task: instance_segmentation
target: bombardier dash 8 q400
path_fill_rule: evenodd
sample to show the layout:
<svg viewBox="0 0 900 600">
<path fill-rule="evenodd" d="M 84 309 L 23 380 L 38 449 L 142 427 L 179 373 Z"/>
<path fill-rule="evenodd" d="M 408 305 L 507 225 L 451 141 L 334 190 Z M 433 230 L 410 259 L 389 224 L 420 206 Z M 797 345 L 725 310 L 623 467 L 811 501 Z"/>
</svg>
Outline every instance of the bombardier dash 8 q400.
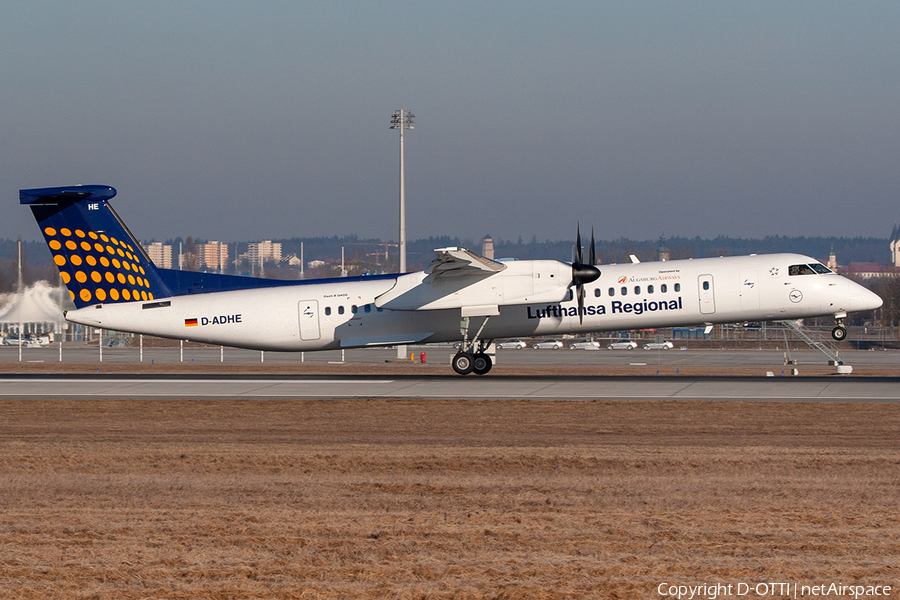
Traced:
<svg viewBox="0 0 900 600">
<path fill-rule="evenodd" d="M 101 328 L 261 350 L 307 351 L 463 340 L 451 366 L 458 374 L 486 374 L 493 364 L 487 350 L 494 339 L 602 331 L 827 316 L 835 317 L 834 338 L 841 341 L 847 334 L 842 320 L 851 312 L 875 309 L 883 304 L 881 298 L 858 284 L 836 274 L 811 257 L 795 254 L 771 254 L 596 266 L 593 233 L 587 262 L 583 259 L 579 231 L 573 263 L 550 260 L 491 260 L 459 247 L 435 249 L 435 259 L 421 272 L 301 281 L 276 280 L 157 268 L 108 202 L 117 192 L 109 186 L 82 185 L 20 190 L 20 202 L 30 206 L 76 308 L 65 313 L 68 321 Z"/>
</svg>

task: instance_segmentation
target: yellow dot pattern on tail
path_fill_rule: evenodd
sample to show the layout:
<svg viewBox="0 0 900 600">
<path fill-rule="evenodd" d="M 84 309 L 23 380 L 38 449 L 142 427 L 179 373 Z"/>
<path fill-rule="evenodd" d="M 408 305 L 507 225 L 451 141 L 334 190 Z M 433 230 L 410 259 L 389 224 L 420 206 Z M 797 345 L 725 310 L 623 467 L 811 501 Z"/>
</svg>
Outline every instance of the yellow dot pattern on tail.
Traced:
<svg viewBox="0 0 900 600">
<path fill-rule="evenodd" d="M 86 303 L 104 302 L 108 299 L 129 301 L 136 300 L 146 301 L 154 299 L 146 273 L 146 261 L 131 243 L 100 233 L 80 229 L 56 228 L 47 226 L 43 232 L 53 255 L 53 261 L 59 268 L 63 280 L 73 301 L 77 298 Z"/>
</svg>

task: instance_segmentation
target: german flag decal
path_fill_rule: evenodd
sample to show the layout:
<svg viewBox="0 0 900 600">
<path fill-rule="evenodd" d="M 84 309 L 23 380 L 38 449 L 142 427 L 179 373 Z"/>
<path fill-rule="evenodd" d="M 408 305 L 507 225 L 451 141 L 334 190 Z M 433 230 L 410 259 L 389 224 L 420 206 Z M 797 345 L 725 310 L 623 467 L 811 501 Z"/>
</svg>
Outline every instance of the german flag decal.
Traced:
<svg viewBox="0 0 900 600">
<path fill-rule="evenodd" d="M 198 321 L 197 317 L 192 319 L 185 319 L 185 327 L 191 327 L 198 326 Z"/>
</svg>

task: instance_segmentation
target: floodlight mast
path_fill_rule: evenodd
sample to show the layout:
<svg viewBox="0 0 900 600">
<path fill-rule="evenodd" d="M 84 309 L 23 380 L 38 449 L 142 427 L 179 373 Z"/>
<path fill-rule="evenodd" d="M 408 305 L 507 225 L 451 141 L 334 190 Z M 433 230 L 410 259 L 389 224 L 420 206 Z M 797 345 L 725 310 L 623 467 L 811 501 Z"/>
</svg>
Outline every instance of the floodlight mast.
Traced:
<svg viewBox="0 0 900 600">
<path fill-rule="evenodd" d="M 399 272 L 405 273 L 407 269 L 406 262 L 406 228 L 405 205 L 405 182 L 404 159 L 404 129 L 413 129 L 415 115 L 409 111 L 404 109 L 399 109 L 394 112 L 392 116 L 390 129 L 398 129 L 400 134 L 399 143 L 400 174 L 399 181 L 399 241 L 398 245 L 399 249 Z"/>
</svg>

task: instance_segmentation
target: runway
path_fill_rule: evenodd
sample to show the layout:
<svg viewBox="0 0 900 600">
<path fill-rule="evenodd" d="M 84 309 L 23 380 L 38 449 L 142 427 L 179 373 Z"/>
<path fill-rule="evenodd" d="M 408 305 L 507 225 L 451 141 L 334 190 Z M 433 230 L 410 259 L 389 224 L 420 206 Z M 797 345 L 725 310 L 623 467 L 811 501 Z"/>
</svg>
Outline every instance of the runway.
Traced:
<svg viewBox="0 0 900 600">
<path fill-rule="evenodd" d="M 846 379 L 834 377 L 811 378 L 663 377 L 555 377 L 549 376 L 469 377 L 435 375 L 427 376 L 400 375 L 391 377 L 371 376 L 232 376 L 108 376 L 68 376 L 0 376 L 0 398 L 15 399 L 176 399 L 269 399 L 429 399 L 587 401 L 594 400 L 664 400 L 836 402 L 900 403 L 900 382 L 893 379 Z"/>
</svg>

